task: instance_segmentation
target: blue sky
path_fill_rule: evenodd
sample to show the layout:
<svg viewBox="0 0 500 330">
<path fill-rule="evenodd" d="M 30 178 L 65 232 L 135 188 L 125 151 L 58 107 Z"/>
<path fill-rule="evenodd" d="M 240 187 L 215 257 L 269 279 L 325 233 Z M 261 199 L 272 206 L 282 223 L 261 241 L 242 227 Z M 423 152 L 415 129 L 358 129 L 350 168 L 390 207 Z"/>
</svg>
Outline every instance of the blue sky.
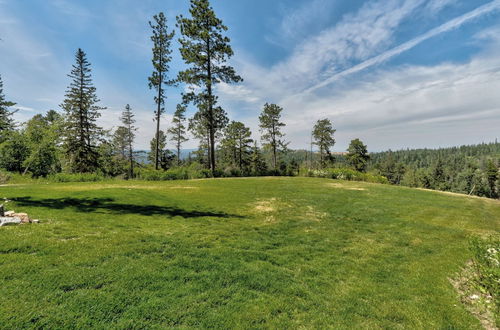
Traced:
<svg viewBox="0 0 500 330">
<path fill-rule="evenodd" d="M 323 118 L 330 118 L 337 130 L 335 151 L 344 151 L 351 139 L 361 138 L 372 151 L 421 147 L 438 147 L 494 141 L 500 134 L 500 0 L 272 0 L 213 0 L 212 4 L 218 15 L 228 27 L 235 55 L 230 62 L 246 81 L 237 85 L 219 85 L 217 91 L 222 105 L 233 119 L 245 122 L 258 137 L 258 116 L 265 102 L 274 102 L 284 107 L 285 132 L 293 148 L 305 148 L 314 122 Z M 148 89 L 147 78 L 151 71 L 151 50 L 149 21 L 154 14 L 164 11 L 174 29 L 176 14 L 187 14 L 188 0 L 0 0 L 0 71 L 8 99 L 18 103 L 17 121 L 24 121 L 36 113 L 59 108 L 69 81 L 67 77 L 78 46 L 85 50 L 92 65 L 94 80 L 102 105 L 107 107 L 99 122 L 106 128 L 117 127 L 120 112 L 128 102 L 137 114 L 139 130 L 136 148 L 147 148 L 154 132 L 153 113 L 153 92 Z M 184 86 L 168 89 L 167 113 L 162 120 L 162 128 L 166 129 Z M 172 77 L 184 67 L 175 44 Z M 195 147 L 198 143 L 192 139 L 185 147 Z"/>
</svg>

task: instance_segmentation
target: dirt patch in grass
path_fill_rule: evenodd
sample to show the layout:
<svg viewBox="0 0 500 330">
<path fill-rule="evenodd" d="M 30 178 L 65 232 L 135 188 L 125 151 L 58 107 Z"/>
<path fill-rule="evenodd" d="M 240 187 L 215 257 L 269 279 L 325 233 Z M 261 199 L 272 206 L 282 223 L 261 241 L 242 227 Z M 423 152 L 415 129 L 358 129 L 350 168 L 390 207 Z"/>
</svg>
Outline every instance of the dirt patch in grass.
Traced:
<svg viewBox="0 0 500 330">
<path fill-rule="evenodd" d="M 306 212 L 305 213 L 305 217 L 309 220 L 315 221 L 319 222 L 320 221 L 328 215 L 326 212 L 320 212 L 316 210 L 313 206 L 307 206 Z"/>
<path fill-rule="evenodd" d="M 463 269 L 453 278 L 449 279 L 451 283 L 459 295 L 461 302 L 471 314 L 473 314 L 480 322 L 483 327 L 488 330 L 497 330 L 499 329 L 496 324 L 495 316 L 498 311 L 495 312 L 496 308 L 495 302 L 491 296 L 479 289 L 475 283 L 477 274 L 474 270 L 473 262 L 469 261 Z"/>
<path fill-rule="evenodd" d="M 327 183 L 326 186 L 334 188 L 338 188 L 347 190 L 360 191 L 364 191 L 368 190 L 366 188 L 358 187 L 340 183 Z"/>
<path fill-rule="evenodd" d="M 260 213 L 268 213 L 275 212 L 277 208 L 277 200 L 276 198 L 272 198 L 268 200 L 261 200 L 255 203 L 254 206 L 254 210 Z"/>
</svg>

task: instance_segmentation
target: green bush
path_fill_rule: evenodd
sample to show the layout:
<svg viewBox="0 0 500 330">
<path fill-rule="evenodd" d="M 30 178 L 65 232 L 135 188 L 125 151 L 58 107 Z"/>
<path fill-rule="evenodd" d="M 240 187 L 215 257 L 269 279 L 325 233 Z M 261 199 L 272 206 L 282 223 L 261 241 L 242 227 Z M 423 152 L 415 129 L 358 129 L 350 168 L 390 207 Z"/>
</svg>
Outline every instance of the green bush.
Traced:
<svg viewBox="0 0 500 330">
<path fill-rule="evenodd" d="M 94 173 L 57 173 L 59 174 L 52 175 L 47 178 L 49 182 L 95 182 L 110 179 L 100 174 Z"/>
<path fill-rule="evenodd" d="M 484 292 L 485 291 L 492 296 L 498 308 L 500 308 L 500 303 L 499 299 L 500 291 L 500 236 L 483 239 L 475 237 L 471 239 L 470 248 L 472 255 L 472 260 L 479 288 Z"/>
<path fill-rule="evenodd" d="M 11 177 L 10 173 L 2 171 L 0 171 L 0 184 L 6 184 L 11 178 Z"/>
</svg>

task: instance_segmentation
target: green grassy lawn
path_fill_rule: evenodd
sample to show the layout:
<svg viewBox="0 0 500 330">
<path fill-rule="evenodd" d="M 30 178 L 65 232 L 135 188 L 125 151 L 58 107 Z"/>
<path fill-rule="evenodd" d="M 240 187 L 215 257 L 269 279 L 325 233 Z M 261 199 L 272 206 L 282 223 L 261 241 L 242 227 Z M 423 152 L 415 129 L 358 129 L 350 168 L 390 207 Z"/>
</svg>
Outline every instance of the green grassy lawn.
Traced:
<svg viewBox="0 0 500 330">
<path fill-rule="evenodd" d="M 0 187 L 0 198 L 15 199 L 8 207 L 42 220 L 40 224 L 0 227 L 0 328 L 162 328 L 166 327 L 273 328 L 479 328 L 480 324 L 463 306 L 449 281 L 469 259 L 468 236 L 472 234 L 485 235 L 500 231 L 500 202 L 392 186 L 309 178 L 253 178 L 166 182 L 124 182 L 19 185 Z"/>
</svg>

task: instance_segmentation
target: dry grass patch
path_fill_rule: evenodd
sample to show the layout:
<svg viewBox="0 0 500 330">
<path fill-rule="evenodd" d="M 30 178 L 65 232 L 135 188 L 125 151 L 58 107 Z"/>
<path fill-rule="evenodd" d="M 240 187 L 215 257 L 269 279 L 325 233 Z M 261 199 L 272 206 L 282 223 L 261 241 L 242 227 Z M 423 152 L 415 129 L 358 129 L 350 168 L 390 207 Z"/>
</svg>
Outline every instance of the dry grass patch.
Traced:
<svg viewBox="0 0 500 330">
<path fill-rule="evenodd" d="M 366 191 L 367 189 L 362 187 L 358 187 L 346 184 L 340 183 L 327 183 L 326 186 L 328 187 L 341 189 L 357 191 Z"/>
<path fill-rule="evenodd" d="M 475 284 L 475 278 L 477 275 L 474 270 L 473 262 L 469 261 L 459 274 L 449 280 L 459 295 L 461 301 L 468 311 L 476 317 L 484 328 L 488 330 L 499 330 L 495 323 L 495 304 L 492 297 L 478 288 Z"/>
<path fill-rule="evenodd" d="M 306 212 L 305 213 L 305 217 L 309 220 L 316 221 L 320 221 L 328 215 L 326 212 L 320 212 L 316 210 L 313 206 L 307 206 Z"/>
</svg>

